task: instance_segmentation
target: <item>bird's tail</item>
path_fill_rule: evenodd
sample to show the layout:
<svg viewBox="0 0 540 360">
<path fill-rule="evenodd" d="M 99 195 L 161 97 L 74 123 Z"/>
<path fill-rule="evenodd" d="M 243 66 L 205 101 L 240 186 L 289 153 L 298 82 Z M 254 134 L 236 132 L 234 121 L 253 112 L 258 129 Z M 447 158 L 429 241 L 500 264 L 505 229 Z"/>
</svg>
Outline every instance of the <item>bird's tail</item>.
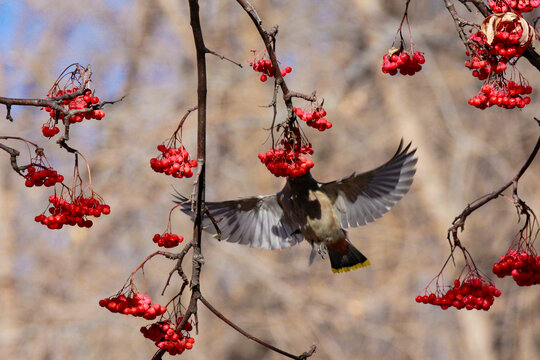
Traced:
<svg viewBox="0 0 540 360">
<path fill-rule="evenodd" d="M 338 246 L 332 246 L 328 247 L 328 253 L 330 260 L 332 271 L 335 273 L 339 273 L 348 271 L 356 269 L 370 265 L 370 261 L 353 245 L 346 238 L 341 241 L 345 243 L 343 243 Z"/>
</svg>

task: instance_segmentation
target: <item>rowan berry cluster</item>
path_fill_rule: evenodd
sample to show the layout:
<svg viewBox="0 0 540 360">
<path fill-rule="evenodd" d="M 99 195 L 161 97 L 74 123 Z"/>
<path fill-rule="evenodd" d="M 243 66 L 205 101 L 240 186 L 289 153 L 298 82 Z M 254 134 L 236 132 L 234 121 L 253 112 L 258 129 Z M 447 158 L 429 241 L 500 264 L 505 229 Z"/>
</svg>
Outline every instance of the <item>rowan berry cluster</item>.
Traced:
<svg viewBox="0 0 540 360">
<path fill-rule="evenodd" d="M 38 167 L 42 167 L 42 170 L 36 170 L 36 166 L 29 166 L 27 169 L 27 174 L 23 177 L 26 179 L 25 184 L 26 187 L 40 186 L 44 186 L 49 187 L 53 186 L 57 183 L 63 182 L 64 178 L 63 176 L 59 174 L 54 169 L 47 168 L 42 165 L 35 165 Z"/>
<path fill-rule="evenodd" d="M 192 349 L 195 339 L 182 333 L 178 334 L 175 330 L 175 328 L 168 319 L 167 321 L 158 322 L 150 325 L 150 327 L 141 327 L 140 330 L 144 337 L 149 339 L 155 342 L 155 344 L 158 348 L 166 350 L 171 355 L 181 354 L 186 349 Z M 188 331 L 192 331 L 192 325 L 187 321 L 182 330 Z M 180 317 L 177 325 L 180 323 L 181 319 Z"/>
<path fill-rule="evenodd" d="M 86 89 L 83 95 L 80 95 L 72 99 L 63 101 L 62 105 L 65 109 L 72 110 L 78 110 L 87 109 L 89 110 L 73 115 L 70 119 L 70 124 L 81 122 L 85 119 L 93 119 L 100 120 L 105 116 L 105 112 L 102 110 L 92 110 L 98 104 L 100 100 L 97 96 L 93 96 L 91 89 Z M 61 90 L 57 90 L 47 94 L 46 98 L 53 98 L 71 94 L 77 92 L 80 88 L 74 87 L 71 89 Z M 62 112 L 58 112 L 50 107 L 45 107 L 44 110 L 50 113 L 50 117 L 54 119 L 58 118 L 63 120 L 65 116 Z"/>
<path fill-rule="evenodd" d="M 436 293 L 430 293 L 422 296 L 420 295 L 416 297 L 416 302 L 421 303 L 439 306 L 444 310 L 450 307 L 454 307 L 458 309 L 476 310 L 488 310 L 494 302 L 494 298 L 501 295 L 501 291 L 494 286 L 491 282 L 478 275 L 472 275 L 462 282 L 458 278 L 454 282 L 454 287 L 449 289 L 445 292 L 441 289 L 437 289 Z"/>
<path fill-rule="evenodd" d="M 418 72 L 422 69 L 421 65 L 425 63 L 425 57 L 419 51 L 415 51 L 412 55 L 405 51 L 398 49 L 394 48 L 389 51 L 389 53 L 384 55 L 383 58 L 382 72 L 386 74 L 392 75 L 396 75 L 398 71 L 403 75 L 409 75 L 411 76 Z"/>
<path fill-rule="evenodd" d="M 520 13 L 527 12 L 531 11 L 540 6 L 540 0 L 488 0 L 488 6 L 492 9 L 494 13 L 502 13 L 512 11 Z"/>
<path fill-rule="evenodd" d="M 481 91 L 468 101 L 469 104 L 478 108 L 483 109 L 495 105 L 506 109 L 521 108 L 529 104 L 531 100 L 529 96 L 522 97 L 521 95 L 531 94 L 532 90 L 532 87 L 528 85 L 524 86 L 511 81 L 505 82 L 504 79 L 501 81 L 494 81 L 490 83 L 486 83 L 482 86 Z"/>
<path fill-rule="evenodd" d="M 513 24 L 500 25 L 501 30 L 497 30 L 494 35 L 494 38 L 491 44 L 492 49 L 499 55 L 508 59 L 515 57 L 520 57 L 526 49 L 526 47 L 520 45 L 519 41 L 523 33 L 522 29 L 517 30 Z"/>
<path fill-rule="evenodd" d="M 482 32 L 474 32 L 469 35 L 469 40 L 471 40 L 470 47 L 474 54 L 470 59 L 465 61 L 465 66 L 472 70 L 472 75 L 480 80 L 485 80 L 493 74 L 503 74 L 507 69 L 508 58 L 504 57 L 500 57 L 491 55 L 489 45 L 487 44 L 486 37 Z M 469 50 L 467 50 L 465 55 L 470 56 Z"/>
<path fill-rule="evenodd" d="M 153 320 L 158 316 L 160 316 L 166 312 L 167 308 L 158 304 L 152 304 L 152 301 L 148 295 L 139 293 L 135 293 L 127 296 L 123 295 L 103 299 L 99 301 L 99 305 L 106 308 L 113 313 L 118 313 L 126 315 L 131 315 L 137 317 L 142 317 L 147 320 Z"/>
<path fill-rule="evenodd" d="M 153 240 L 154 243 L 161 247 L 170 248 L 175 247 L 184 240 L 184 237 L 176 234 L 166 233 L 162 234 L 164 235 L 156 234 L 154 235 Z"/>
<path fill-rule="evenodd" d="M 333 126 L 331 122 L 324 118 L 326 115 L 326 111 L 321 108 L 314 111 L 305 111 L 300 108 L 293 107 L 293 110 L 297 117 L 305 121 L 307 125 L 316 129 L 320 131 L 325 131 L 323 130 L 329 129 Z"/>
<path fill-rule="evenodd" d="M 500 261 L 494 264 L 492 272 L 500 278 L 511 275 L 518 286 L 528 286 L 540 284 L 540 256 L 536 256 L 534 252 L 522 250 L 518 251 L 514 250 L 509 250 L 507 254 L 500 256 Z"/>
<path fill-rule="evenodd" d="M 290 177 L 292 178 L 301 176 L 307 173 L 314 165 L 313 161 L 308 159 L 300 154 L 313 154 L 313 150 L 310 143 L 302 146 L 300 143 L 292 144 L 283 138 L 277 148 L 270 149 L 265 153 L 259 153 L 258 156 L 260 160 L 275 177 Z"/>
<path fill-rule="evenodd" d="M 61 229 L 64 225 L 84 227 L 90 228 L 94 223 L 90 220 L 86 218 L 90 216 L 98 217 L 102 214 L 107 216 L 110 212 L 110 206 L 106 204 L 102 204 L 99 200 L 93 197 L 85 198 L 82 194 L 76 197 L 70 202 L 63 198 L 52 194 L 49 198 L 49 203 L 53 205 L 47 209 L 51 215 L 47 216 L 42 214 L 35 217 L 35 221 L 40 223 L 46 226 L 50 229 Z"/>
<path fill-rule="evenodd" d="M 532 93 L 532 89 L 520 75 L 519 83 L 506 78 L 506 72 L 510 60 L 520 57 L 523 53 L 532 43 L 535 32 L 531 25 L 520 15 L 513 12 L 491 15 L 485 19 L 481 26 L 481 31 L 473 32 L 469 35 L 469 50 L 465 52 L 471 58 L 465 62 L 465 66 L 472 70 L 472 75 L 480 80 L 486 80 L 481 91 L 469 100 L 469 104 L 480 109 L 484 109 L 493 105 L 509 109 L 516 108 L 522 108 L 530 102 L 530 98 L 519 96 Z M 515 61 L 510 63 L 513 67 Z"/>
<path fill-rule="evenodd" d="M 43 124 L 42 128 L 42 132 L 43 136 L 48 137 L 48 138 L 52 137 L 60 132 L 60 129 L 56 126 L 54 121 L 53 121 L 51 122 L 50 122 Z"/>
<path fill-rule="evenodd" d="M 150 161 L 150 165 L 155 172 L 161 173 L 165 173 L 166 175 L 170 175 L 176 178 L 180 178 L 184 177 L 188 178 L 192 176 L 193 172 L 192 168 L 198 166 L 197 160 L 190 160 L 188 151 L 181 145 L 178 148 L 174 147 L 167 147 L 162 144 L 157 146 L 157 149 L 162 153 L 156 158 L 152 158 Z"/>
<path fill-rule="evenodd" d="M 271 60 L 262 58 L 252 61 L 248 64 L 253 68 L 254 71 L 261 73 L 260 81 L 264 82 L 267 81 L 268 77 L 274 77 L 275 73 L 275 69 L 272 64 Z M 284 77 L 293 70 L 290 66 L 288 66 L 280 70 L 281 76 Z"/>
</svg>

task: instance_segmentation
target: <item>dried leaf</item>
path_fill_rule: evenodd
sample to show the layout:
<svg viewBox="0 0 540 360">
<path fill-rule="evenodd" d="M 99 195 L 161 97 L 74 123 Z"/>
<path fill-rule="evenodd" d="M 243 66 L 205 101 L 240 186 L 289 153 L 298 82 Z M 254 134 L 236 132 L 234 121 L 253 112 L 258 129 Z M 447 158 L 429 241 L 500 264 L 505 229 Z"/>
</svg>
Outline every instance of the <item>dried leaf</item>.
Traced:
<svg viewBox="0 0 540 360">
<path fill-rule="evenodd" d="M 487 43 L 491 45 L 494 39 L 496 31 L 496 27 L 495 22 L 499 19 L 498 14 L 487 17 L 482 23 L 481 26 L 481 31 L 486 35 L 486 39 Z"/>
<path fill-rule="evenodd" d="M 515 13 L 512 12 L 508 12 L 500 15 L 502 15 L 501 21 L 504 22 L 512 22 L 518 18 L 518 15 Z"/>
<path fill-rule="evenodd" d="M 391 56 L 401 51 L 399 50 L 401 49 L 394 47 L 392 47 L 392 48 L 388 50 L 388 55 Z"/>
</svg>

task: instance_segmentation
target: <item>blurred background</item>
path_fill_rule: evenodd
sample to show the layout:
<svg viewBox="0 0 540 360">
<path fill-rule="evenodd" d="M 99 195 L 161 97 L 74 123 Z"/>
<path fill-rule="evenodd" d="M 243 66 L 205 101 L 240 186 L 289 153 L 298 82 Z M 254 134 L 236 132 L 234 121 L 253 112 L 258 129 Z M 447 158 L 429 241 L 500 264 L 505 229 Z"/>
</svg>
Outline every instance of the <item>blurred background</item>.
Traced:
<svg viewBox="0 0 540 360">
<path fill-rule="evenodd" d="M 423 70 L 413 77 L 391 77 L 381 73 L 382 56 L 391 47 L 406 1 L 326 0 L 252 0 L 267 29 L 279 23 L 277 53 L 281 63 L 294 69 L 285 79 L 292 90 L 309 93 L 316 89 L 335 127 L 325 133 L 304 129 L 315 150 L 313 175 L 320 181 L 328 181 L 378 166 L 391 157 L 402 137 L 418 148 L 417 174 L 410 192 L 391 212 L 373 224 L 349 231 L 351 240 L 371 260 L 372 266 L 340 275 L 332 273 L 327 259 L 308 266 L 309 247 L 305 242 L 284 251 L 265 251 L 219 242 L 206 235 L 203 244 L 205 263 L 201 279 L 203 294 L 213 305 L 247 331 L 296 355 L 317 344 L 316 359 L 540 359 L 539 288 L 520 288 L 510 279 L 494 279 L 503 293 L 488 312 L 447 310 L 415 303 L 414 299 L 440 270 L 450 251 L 445 230 L 469 202 L 501 186 L 515 175 L 531 151 L 540 132 L 533 116 L 539 116 L 538 91 L 534 90 L 532 103 L 522 110 L 476 109 L 466 103 L 482 86 L 463 65 L 466 55 L 442 0 L 418 0 L 411 2 L 410 19 L 416 49 L 424 52 L 427 60 Z M 23 179 L 11 171 L 8 154 L 0 152 L 0 354 L 7 359 L 150 359 L 157 348 L 138 331 L 148 321 L 110 313 L 98 306 L 98 300 L 115 294 L 144 258 L 157 249 L 151 237 L 165 230 L 174 187 L 186 195 L 192 191 L 192 180 L 177 180 L 151 171 L 149 159 L 158 155 L 156 146 L 168 138 L 187 109 L 197 104 L 194 50 L 186 0 L 56 1 L 0 1 L 0 96 L 43 98 L 62 69 L 74 62 L 93 65 L 93 87 L 101 99 L 116 99 L 128 94 L 124 101 L 105 108 L 106 118 L 72 126 L 70 145 L 82 151 L 91 165 L 94 188 L 112 208 L 111 215 L 97 219 L 91 229 L 67 228 L 52 232 L 32 219 L 46 208 L 50 188 L 25 188 Z M 207 201 L 278 192 L 285 181 L 273 177 L 258 160 L 257 153 L 271 147 L 267 140 L 272 111 L 265 107 L 272 99 L 272 85 L 247 66 L 252 51 L 264 48 L 250 19 L 235 1 L 201 1 L 202 26 L 207 47 L 244 64 L 244 69 L 208 55 L 209 79 Z M 500 197 L 469 217 L 461 238 L 482 271 L 491 275 L 491 265 L 506 251 L 519 226 L 513 204 Z M 200 330 L 193 349 L 181 355 L 184 359 L 279 359 L 283 358 L 238 334 L 200 305 Z M 11 112 L 16 122 L 0 121 L 0 134 L 25 137 L 44 146 L 50 163 L 69 179 L 74 158 L 41 135 L 40 127 L 48 118 L 37 108 L 16 108 Z M 173 262 L 157 258 L 145 267 L 145 276 L 136 277 L 138 288 L 163 304 L 179 289 L 177 277 L 164 297 L 159 296 Z M 537 158 L 520 182 L 520 196 L 535 210 L 540 209 L 540 169 Z M 184 128 L 184 143 L 191 153 L 196 153 L 196 115 L 192 113 Z M 175 212 L 172 230 L 190 239 L 193 227 L 188 217 Z M 518 68 L 535 88 L 540 76 L 524 58 Z M 444 275 L 449 283 L 461 270 L 464 262 L 458 253 L 456 267 L 449 263 Z M 21 150 L 20 164 L 31 155 L 20 142 L 5 142 Z M 455 4 L 461 15 L 477 22 L 481 19 Z M 283 102 L 278 98 L 280 117 L 284 114 Z M 296 98 L 295 107 L 308 105 Z"/>
</svg>

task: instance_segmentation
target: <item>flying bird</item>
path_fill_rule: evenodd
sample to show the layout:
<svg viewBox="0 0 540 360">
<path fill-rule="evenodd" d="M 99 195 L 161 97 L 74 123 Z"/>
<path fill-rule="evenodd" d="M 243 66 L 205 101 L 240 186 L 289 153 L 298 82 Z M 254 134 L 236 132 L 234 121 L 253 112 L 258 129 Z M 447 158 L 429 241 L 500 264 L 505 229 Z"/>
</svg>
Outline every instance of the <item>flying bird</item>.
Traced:
<svg viewBox="0 0 540 360">
<path fill-rule="evenodd" d="M 288 177 L 284 188 L 276 194 L 258 196 L 220 202 L 205 202 L 207 210 L 216 221 L 222 237 L 226 241 L 263 249 L 282 249 L 295 245 L 304 239 L 311 244 L 310 265 L 318 253 L 323 256 L 327 249 L 333 273 L 338 273 L 370 265 L 369 261 L 349 240 L 346 228 L 365 225 L 381 217 L 393 207 L 410 189 L 416 169 L 417 158 L 415 156 L 416 149 L 411 149 L 411 142 L 404 148 L 402 139 L 397 150 L 389 161 L 373 170 L 358 174 L 353 174 L 340 180 L 324 183 L 316 181 L 309 172 L 300 177 L 292 178 Z M 194 219 L 194 214 L 187 198 L 177 193 L 175 202 L 181 204 L 180 209 Z M 211 232 L 215 229 L 210 219 L 205 215 L 202 225 L 205 231 Z"/>
</svg>

